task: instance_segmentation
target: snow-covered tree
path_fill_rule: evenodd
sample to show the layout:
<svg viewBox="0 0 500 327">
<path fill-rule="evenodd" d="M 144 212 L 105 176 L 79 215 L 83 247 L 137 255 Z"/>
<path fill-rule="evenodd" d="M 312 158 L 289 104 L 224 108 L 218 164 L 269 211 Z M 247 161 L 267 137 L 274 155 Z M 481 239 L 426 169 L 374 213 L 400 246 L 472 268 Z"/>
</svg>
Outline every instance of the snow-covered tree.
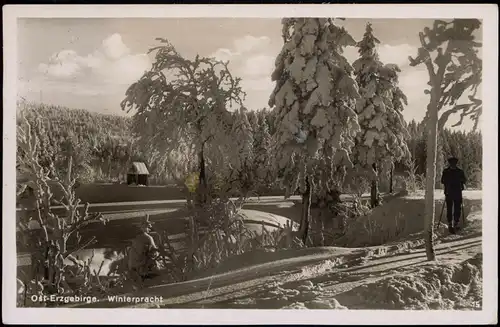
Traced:
<svg viewBox="0 0 500 327">
<path fill-rule="evenodd" d="M 240 108 L 245 95 L 240 86 L 240 79 L 233 77 L 228 68 L 228 63 L 198 56 L 192 60 L 183 58 L 167 40 L 158 38 L 162 45 L 152 48 L 149 52 L 156 52 L 152 67 L 135 83 L 130 86 L 126 93 L 126 97 L 121 104 L 123 110 L 135 110 L 134 119 L 134 127 L 149 147 L 153 147 L 168 167 L 179 172 L 183 180 L 188 174 L 191 167 L 196 166 L 199 174 L 198 203 L 205 203 L 207 199 L 206 193 L 207 187 L 207 147 L 217 139 L 219 143 L 226 139 L 231 127 L 231 114 L 227 109 L 235 105 Z"/>
<path fill-rule="evenodd" d="M 391 65 L 388 65 L 389 70 L 388 71 L 393 81 L 392 96 L 392 106 L 393 110 L 389 112 L 389 120 L 395 134 L 402 135 L 404 143 L 401 143 L 401 148 L 405 153 L 401 156 L 393 156 L 393 160 L 391 166 L 391 172 L 390 191 L 392 194 L 393 188 L 393 174 L 395 167 L 395 162 L 403 162 L 407 167 L 412 159 L 412 156 L 409 147 L 409 142 L 411 137 L 408 126 L 402 114 L 404 107 L 408 105 L 408 101 L 406 96 L 399 86 L 399 78 L 398 73 L 401 72 L 399 68 L 395 69 L 391 69 Z"/>
<path fill-rule="evenodd" d="M 265 113 L 261 113 L 255 117 L 257 117 L 257 124 L 253 127 L 254 139 L 254 163 L 259 186 L 269 186 L 274 180 L 275 176 L 271 161 L 271 137 Z"/>
<path fill-rule="evenodd" d="M 234 191 L 238 191 L 241 197 L 245 197 L 263 186 L 267 186 L 273 182 L 274 176 L 270 161 L 270 154 L 271 138 L 268 132 L 268 127 L 265 121 L 265 116 L 254 111 L 242 109 L 233 113 L 233 123 L 230 137 L 225 144 L 222 156 L 217 164 L 218 166 L 225 167 L 221 176 L 224 181 L 225 187 L 225 192 Z"/>
<path fill-rule="evenodd" d="M 251 127 L 252 131 L 254 131 L 255 132 L 259 123 L 259 117 L 256 111 L 254 110 L 248 110 L 246 113 L 247 119 Z"/>
<path fill-rule="evenodd" d="M 253 143 L 254 145 L 254 136 L 251 124 L 248 118 L 249 115 L 246 109 L 242 108 L 232 113 L 233 120 L 229 139 L 225 143 L 222 158 L 225 162 L 222 175 L 224 181 L 226 192 L 233 191 L 239 191 L 241 197 L 246 197 L 251 190 L 252 191 L 255 185 L 254 152 Z"/>
<path fill-rule="evenodd" d="M 409 57 L 411 67 L 424 64 L 428 72 L 430 90 L 424 90 L 425 94 L 429 94 L 430 98 L 425 119 L 427 130 L 426 187 L 425 200 L 425 227 L 426 251 L 428 260 L 435 260 L 433 244 L 435 204 L 434 199 L 434 190 L 436 175 L 436 157 L 438 128 L 442 129 L 448 120 L 449 116 L 456 113 L 460 113 L 460 120 L 456 125 L 462 123 L 464 117 L 468 116 L 474 120 L 476 128 L 482 111 L 482 101 L 476 98 L 477 91 L 482 79 L 482 61 L 478 56 L 478 48 L 483 45 L 475 41 L 474 33 L 480 28 L 481 22 L 476 19 L 455 19 L 448 22 L 440 20 L 435 20 L 432 28 L 427 27 L 419 34 L 421 45 L 416 58 Z M 461 104 L 456 104 L 469 92 L 468 102 Z"/>
<path fill-rule="evenodd" d="M 371 189 L 371 204 L 373 208 L 379 204 L 378 183 L 379 174 L 389 175 L 396 161 L 409 156 L 409 152 L 405 140 L 409 135 L 406 129 L 406 124 L 401 112 L 407 102 L 406 97 L 397 85 L 397 73 L 401 71 L 397 66 L 392 64 L 384 65 L 380 60 L 375 46 L 380 42 L 373 34 L 371 24 L 367 24 L 363 39 L 358 44 L 360 58 L 353 63 L 354 71 L 359 88 L 361 98 L 357 101 L 356 109 L 361 130 L 356 138 L 355 161 L 361 171 L 368 172 L 372 180 Z"/>
<path fill-rule="evenodd" d="M 233 122 L 231 135 L 233 140 L 232 145 L 235 155 L 230 156 L 232 159 L 232 167 L 236 170 L 243 170 L 247 167 L 251 166 L 254 157 L 253 146 L 254 138 L 252 128 L 248 119 L 246 109 L 243 108 L 233 113 Z"/>
<path fill-rule="evenodd" d="M 275 131 L 276 123 L 276 113 L 274 110 L 270 110 L 267 108 L 263 108 L 257 112 L 257 116 L 259 117 L 259 120 L 266 123 L 268 131 L 271 136 L 275 134 L 276 130 Z"/>
<path fill-rule="evenodd" d="M 332 18 L 286 18 L 282 20 L 284 45 L 276 60 L 272 80 L 277 83 L 268 103 L 276 115 L 276 132 L 273 136 L 275 160 L 286 189 L 286 196 L 293 194 L 298 187 L 303 196 L 303 213 L 298 236 L 306 243 L 310 220 L 310 206 L 313 192 L 320 194 L 328 193 L 337 186 L 345 171 L 342 167 L 352 167 L 350 156 L 356 134 L 359 130 L 355 108 L 355 100 L 359 97 L 357 85 L 351 76 L 352 68 L 342 53 L 343 47 L 356 44 L 346 30 L 335 25 Z"/>
</svg>

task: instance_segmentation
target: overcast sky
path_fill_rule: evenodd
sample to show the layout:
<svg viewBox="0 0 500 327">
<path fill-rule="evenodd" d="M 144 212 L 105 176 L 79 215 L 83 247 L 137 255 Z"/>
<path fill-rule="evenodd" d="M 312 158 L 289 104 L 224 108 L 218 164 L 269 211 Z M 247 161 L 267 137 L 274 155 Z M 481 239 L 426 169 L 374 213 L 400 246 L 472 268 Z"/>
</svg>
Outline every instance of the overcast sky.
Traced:
<svg viewBox="0 0 500 327">
<path fill-rule="evenodd" d="M 152 58 L 146 54 L 149 48 L 156 45 L 155 37 L 167 38 L 184 57 L 192 58 L 197 54 L 229 60 L 233 74 L 242 78 L 242 85 L 247 94 L 246 106 L 251 109 L 266 108 L 269 96 L 274 86 L 270 79 L 276 57 L 282 46 L 280 19 L 212 19 L 180 19 L 172 18 L 164 19 L 140 18 L 92 19 L 88 18 L 74 19 L 30 19 L 19 19 L 18 32 L 18 95 L 30 100 L 104 113 L 121 114 L 120 103 L 128 86 L 135 81 L 150 67 Z M 432 25 L 433 20 L 401 19 L 349 19 L 335 22 L 344 26 L 357 41 L 361 40 L 367 22 L 371 22 L 375 36 L 381 41 L 378 50 L 382 62 L 398 64 L 402 70 L 400 77 L 400 86 L 408 97 L 409 104 L 404 113 L 406 120 L 423 118 L 429 97 L 423 94 L 428 78 L 425 66 L 413 67 L 408 66 L 408 56 L 416 56 L 419 43 L 418 34 L 424 27 Z M 349 47 L 344 54 L 352 62 L 358 57 L 357 48 Z M 469 129 L 473 124 L 468 120 L 463 128 Z M 458 117 L 452 117 L 453 123 Z"/>
</svg>

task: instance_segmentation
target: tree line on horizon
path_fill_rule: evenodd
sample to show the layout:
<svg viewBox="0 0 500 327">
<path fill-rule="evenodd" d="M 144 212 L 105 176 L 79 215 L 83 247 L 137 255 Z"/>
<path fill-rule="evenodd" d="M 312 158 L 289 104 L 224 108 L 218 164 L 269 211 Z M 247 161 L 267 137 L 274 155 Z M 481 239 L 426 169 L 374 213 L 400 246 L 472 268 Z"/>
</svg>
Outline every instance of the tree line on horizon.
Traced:
<svg viewBox="0 0 500 327">
<path fill-rule="evenodd" d="M 80 183 L 94 183 L 98 182 L 109 183 L 126 180 L 125 175 L 132 161 L 143 161 L 151 172 L 153 183 L 166 184 L 173 182 L 169 172 L 149 158 L 147 152 L 139 145 L 132 129 L 132 121 L 131 117 L 95 113 L 80 109 L 74 109 L 58 106 L 31 103 L 23 106 L 23 113 L 39 138 L 42 145 L 39 150 L 40 163 L 48 170 L 50 161 L 55 163 L 54 172 L 63 177 L 67 166 L 67 157 L 71 155 L 78 171 Z M 469 186 L 473 188 L 481 188 L 482 156 L 482 132 L 472 130 L 468 131 L 445 128 L 441 133 L 438 146 L 438 172 L 444 168 L 448 157 L 455 156 L 460 160 L 460 164 L 469 179 Z M 426 145 L 424 123 L 411 120 L 407 127 L 410 137 L 406 140 L 417 174 L 425 177 Z M 265 139 L 272 136 L 275 131 L 274 124 L 275 118 L 269 108 L 246 112 L 253 129 L 261 130 Z M 409 168 L 405 162 L 396 163 L 395 174 L 405 174 Z"/>
</svg>

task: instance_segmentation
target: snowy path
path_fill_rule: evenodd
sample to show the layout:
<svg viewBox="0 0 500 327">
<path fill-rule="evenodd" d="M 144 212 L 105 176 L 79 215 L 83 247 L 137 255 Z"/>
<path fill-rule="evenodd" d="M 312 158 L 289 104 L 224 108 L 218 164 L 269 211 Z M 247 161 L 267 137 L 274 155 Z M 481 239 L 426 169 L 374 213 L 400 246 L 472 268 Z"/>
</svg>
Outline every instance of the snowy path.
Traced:
<svg viewBox="0 0 500 327">
<path fill-rule="evenodd" d="M 89 211 L 97 211 L 91 209 L 98 208 L 102 208 L 98 211 L 107 212 L 110 210 L 101 210 L 104 208 L 114 208 L 113 212 L 114 211 L 125 211 L 127 207 L 138 207 L 145 208 L 150 207 L 167 208 L 173 205 L 184 205 L 186 202 L 186 200 L 173 199 L 175 200 L 164 200 L 142 201 L 124 202 L 102 203 L 93 203 L 89 205 Z M 283 202 L 289 202 L 295 200 L 301 200 L 300 196 L 293 196 L 286 200 L 285 200 L 283 196 L 265 196 L 261 197 L 251 197 L 246 200 L 250 203 Z M 64 206 L 52 206 L 51 209 L 64 209 Z M 17 208 L 16 211 L 22 211 L 27 210 L 24 208 Z M 231 198 L 231 200 L 237 200 L 237 198 Z M 84 208 L 83 204 L 78 206 Z"/>
<path fill-rule="evenodd" d="M 89 205 L 89 211 L 92 212 L 96 211 L 103 212 L 107 212 L 133 210 L 139 210 L 135 207 L 139 207 L 144 210 L 148 208 L 161 209 L 167 209 L 173 206 L 183 205 L 187 201 L 175 199 L 176 200 L 160 200 L 148 201 L 126 202 L 104 203 L 94 203 Z M 286 199 L 282 196 L 264 196 L 262 197 L 251 197 L 247 199 L 247 203 L 252 204 L 256 204 L 275 203 L 280 202 L 284 203 L 296 201 L 301 201 L 301 196 L 292 196 L 288 199 Z M 476 200 L 482 198 L 482 190 L 467 190 L 463 192 L 464 199 Z M 435 190 L 435 200 L 444 200 L 444 195 L 442 190 Z M 423 198 L 423 191 L 421 191 L 406 197 L 409 198 Z M 342 194 L 340 199 L 347 200 L 353 196 L 347 194 Z M 52 206 L 51 209 L 65 209 L 61 206 Z M 363 194 L 363 198 L 369 198 L 370 194 Z M 17 208 L 16 211 L 24 211 L 24 208 Z M 231 198 L 232 200 L 236 200 L 238 198 Z M 83 208 L 83 204 L 79 206 Z"/>
<path fill-rule="evenodd" d="M 302 299 L 312 300 L 316 298 L 335 298 L 343 304 L 348 301 L 338 296 L 359 286 L 375 282 L 381 279 L 401 273 L 409 269 L 427 265 L 434 265 L 426 260 L 425 251 L 421 250 L 414 253 L 397 255 L 373 259 L 364 264 L 338 269 L 328 262 L 307 266 L 293 273 L 288 272 L 276 276 L 264 278 L 260 280 L 243 283 L 207 292 L 169 299 L 163 302 L 167 307 L 186 308 L 216 307 L 221 308 L 239 307 L 266 308 L 281 307 L 289 303 L 281 298 L 275 298 L 277 293 L 284 288 L 292 292 L 311 282 Z M 439 263 L 451 264 L 460 262 L 474 256 L 477 252 L 481 252 L 481 237 L 477 237 L 440 245 L 436 247 Z"/>
<path fill-rule="evenodd" d="M 329 290 L 334 294 L 338 294 L 358 286 L 384 278 L 390 275 L 401 273 L 408 269 L 427 265 L 442 264 L 451 264 L 460 262 L 472 257 L 477 253 L 482 252 L 482 248 L 481 236 L 448 243 L 439 244 L 436 248 L 438 259 L 436 263 L 429 263 L 426 258 L 425 250 L 419 250 L 409 254 L 391 256 L 380 258 L 360 267 L 355 267 L 340 269 L 335 274 L 342 276 L 348 276 L 348 279 L 338 281 L 324 288 Z"/>
<path fill-rule="evenodd" d="M 160 307 L 197 308 L 205 307 L 210 308 L 235 308 L 239 307 L 256 308 L 272 308 L 272 304 L 259 302 L 255 303 L 255 299 L 261 298 L 268 299 L 263 294 L 273 294 L 275 288 L 285 284 L 311 282 L 320 285 L 320 292 L 315 294 L 327 293 L 331 296 L 343 293 L 361 285 L 366 284 L 413 267 L 434 264 L 426 261 L 424 249 L 415 250 L 403 254 L 391 253 L 381 257 L 367 257 L 367 249 L 322 248 L 318 249 L 312 248 L 302 250 L 302 257 L 298 252 L 296 257 L 274 261 L 230 272 L 177 284 L 161 285 L 141 290 L 129 295 L 136 296 L 163 296 L 164 300 L 161 304 L 150 304 L 136 305 L 132 307 Z M 462 261 L 481 251 L 481 236 L 474 236 L 436 245 L 436 250 L 439 262 L 449 264 Z M 88 305 L 81 305 L 81 307 L 127 307 L 125 303 L 102 302 Z M 241 304 L 248 300 L 248 305 Z M 292 289 L 291 292 L 299 292 Z"/>
</svg>

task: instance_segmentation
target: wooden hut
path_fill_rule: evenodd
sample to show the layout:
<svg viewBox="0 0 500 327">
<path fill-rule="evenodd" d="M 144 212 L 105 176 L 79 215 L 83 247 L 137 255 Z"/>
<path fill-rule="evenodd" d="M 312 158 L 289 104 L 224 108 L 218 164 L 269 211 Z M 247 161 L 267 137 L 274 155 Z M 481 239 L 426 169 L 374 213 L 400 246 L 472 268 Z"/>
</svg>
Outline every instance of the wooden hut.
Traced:
<svg viewBox="0 0 500 327">
<path fill-rule="evenodd" d="M 127 174 L 127 184 L 129 185 L 133 184 L 142 185 L 148 185 L 148 182 L 149 172 L 146 166 L 143 162 L 133 162 L 131 165 Z"/>
</svg>

